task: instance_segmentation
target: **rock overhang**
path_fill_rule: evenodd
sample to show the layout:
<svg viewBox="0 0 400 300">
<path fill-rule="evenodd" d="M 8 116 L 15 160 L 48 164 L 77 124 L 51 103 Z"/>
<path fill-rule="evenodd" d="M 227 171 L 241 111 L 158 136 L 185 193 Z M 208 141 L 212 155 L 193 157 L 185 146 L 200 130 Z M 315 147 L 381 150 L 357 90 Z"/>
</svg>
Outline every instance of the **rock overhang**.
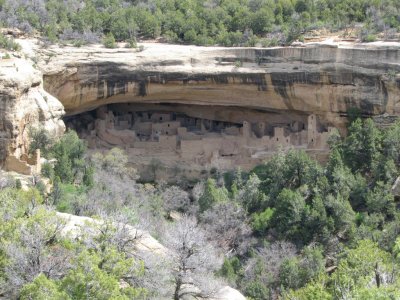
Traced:
<svg viewBox="0 0 400 300">
<path fill-rule="evenodd" d="M 18 80 L 13 81 L 13 76 L 0 76 L 8 98 L 15 98 L 14 91 L 21 91 L 21 95 L 29 90 L 41 89 L 30 94 L 40 94 L 38 106 L 50 99 L 48 110 L 61 111 L 51 96 L 46 94 L 41 88 L 42 79 L 39 70 L 43 73 L 44 89 L 61 101 L 67 114 L 71 116 L 109 104 L 125 103 L 139 107 L 154 105 L 156 110 L 185 113 L 189 117 L 240 124 L 250 122 L 303 121 L 311 114 L 315 115 L 324 128 L 331 126 L 344 130 L 348 108 L 358 107 L 364 116 L 383 114 L 395 115 L 399 113 L 400 64 L 398 58 L 400 49 L 399 44 L 377 43 L 369 45 L 358 44 L 316 44 L 299 47 L 250 48 L 201 47 L 143 43 L 144 51 L 121 48 L 115 49 L 105 49 L 98 45 L 79 48 L 50 46 L 47 50 L 31 45 L 26 55 L 33 56 L 39 71 L 27 65 L 22 66 L 18 60 L 15 66 L 5 62 L 8 68 L 18 75 Z M 45 115 L 46 122 L 57 122 L 61 115 L 47 112 L 38 115 Z M 22 43 L 29 44 L 30 40 Z"/>
<path fill-rule="evenodd" d="M 315 45 L 304 47 L 274 48 L 269 49 L 253 48 L 231 48 L 144 44 L 145 51 L 141 52 L 130 50 L 107 50 L 101 54 L 98 48 L 75 50 L 68 54 L 53 49 L 53 56 L 47 65 L 43 66 L 45 87 L 62 101 L 69 115 L 92 109 L 105 104 L 122 102 L 143 103 L 168 103 L 221 106 L 232 106 L 271 110 L 294 111 L 319 114 L 339 126 L 343 126 L 344 121 L 339 118 L 351 107 L 359 107 L 365 115 L 386 113 L 396 113 L 398 104 L 395 94 L 399 86 L 398 79 L 386 75 L 399 70 L 398 55 L 400 47 L 376 45 L 375 47 Z"/>
</svg>

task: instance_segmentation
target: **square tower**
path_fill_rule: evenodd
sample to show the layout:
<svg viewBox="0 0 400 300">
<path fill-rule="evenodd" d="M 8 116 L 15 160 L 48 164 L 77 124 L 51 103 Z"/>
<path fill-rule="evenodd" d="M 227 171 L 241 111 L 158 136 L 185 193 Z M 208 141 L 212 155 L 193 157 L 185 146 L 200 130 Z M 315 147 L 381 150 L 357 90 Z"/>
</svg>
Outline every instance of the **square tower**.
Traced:
<svg viewBox="0 0 400 300">
<path fill-rule="evenodd" d="M 317 133 L 316 116 L 313 114 L 308 116 L 307 136 L 309 146 L 315 145 L 316 141 Z"/>
</svg>

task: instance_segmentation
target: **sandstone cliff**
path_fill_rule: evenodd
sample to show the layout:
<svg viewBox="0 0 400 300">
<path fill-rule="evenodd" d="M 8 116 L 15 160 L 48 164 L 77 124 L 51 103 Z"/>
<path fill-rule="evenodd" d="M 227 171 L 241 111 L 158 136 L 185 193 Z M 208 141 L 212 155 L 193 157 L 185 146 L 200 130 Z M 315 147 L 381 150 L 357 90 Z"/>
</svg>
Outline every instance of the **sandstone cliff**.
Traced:
<svg viewBox="0 0 400 300">
<path fill-rule="evenodd" d="M 92 109 L 104 104 L 125 102 L 142 103 L 174 104 L 177 110 L 184 111 L 188 114 L 228 121 L 257 118 L 257 111 L 269 112 L 271 117 L 279 115 L 317 114 L 322 121 L 341 127 L 344 121 L 342 117 L 349 107 L 359 107 L 365 115 L 387 113 L 396 115 L 399 111 L 399 96 L 400 80 L 397 74 L 400 70 L 399 58 L 400 44 L 377 43 L 365 45 L 320 43 L 297 47 L 264 49 L 260 48 L 228 48 L 167 45 L 146 43 L 142 52 L 124 48 L 106 49 L 95 46 L 79 48 L 66 47 L 64 48 L 52 47 L 46 50 L 39 50 L 40 61 L 39 65 L 44 74 L 44 88 L 62 102 L 68 114 L 73 114 Z M 197 105 L 197 109 L 191 108 L 187 105 Z"/>
<path fill-rule="evenodd" d="M 112 103 L 129 103 L 137 109 L 176 112 L 192 117 L 241 124 L 245 121 L 254 123 L 267 121 L 273 124 L 288 124 L 293 121 L 304 121 L 307 116 L 315 114 L 324 127 L 335 126 L 340 129 L 345 127 L 347 109 L 358 106 L 364 115 L 378 115 L 382 114 L 397 115 L 399 111 L 400 65 L 398 60 L 400 44 L 394 43 L 351 44 L 345 43 L 333 44 L 327 43 L 307 44 L 300 47 L 274 48 L 234 48 L 186 46 L 144 43 L 142 51 L 124 48 L 106 49 L 99 45 L 87 46 L 81 48 L 52 46 L 48 48 L 41 48 L 32 40 L 21 40 L 25 54 L 35 62 L 43 75 L 43 91 L 41 74 L 26 61 L 19 59 L 2 61 L 1 87 L 3 96 L 2 107 L 2 128 L 0 161 L 4 161 L 6 156 L 13 155 L 18 158 L 28 150 L 27 127 L 42 124 L 57 135 L 64 129 L 60 118 L 63 113 L 63 105 L 68 115 L 73 115 Z"/>
<path fill-rule="evenodd" d="M 29 147 L 28 131 L 31 126 L 36 127 L 41 126 L 54 135 L 59 135 L 63 133 L 65 127 L 61 118 L 64 114 L 64 110 L 62 104 L 58 100 L 43 89 L 42 80 L 42 74 L 33 68 L 30 62 L 22 59 L 4 59 L 0 61 L 0 92 L 1 98 L 0 105 L 0 162 L 4 163 L 6 157 L 12 157 L 16 159 L 9 164 L 17 163 L 21 156 L 27 154 Z M 6 168 L 13 170 L 14 165 L 7 165 Z M 18 166 L 15 166 L 17 171 L 19 171 Z"/>
</svg>

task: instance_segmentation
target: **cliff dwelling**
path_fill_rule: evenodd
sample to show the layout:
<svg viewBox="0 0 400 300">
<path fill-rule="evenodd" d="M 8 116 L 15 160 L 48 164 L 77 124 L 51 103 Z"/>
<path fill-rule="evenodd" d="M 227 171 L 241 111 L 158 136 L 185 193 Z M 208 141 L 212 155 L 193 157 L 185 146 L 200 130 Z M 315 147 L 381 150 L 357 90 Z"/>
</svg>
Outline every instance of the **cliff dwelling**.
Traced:
<svg viewBox="0 0 400 300">
<path fill-rule="evenodd" d="M 388 76 L 398 70 L 398 50 L 395 46 L 337 45 L 318 43 L 305 47 L 239 48 L 202 47 L 146 43 L 143 51 L 138 52 L 125 48 L 112 49 L 99 53 L 98 47 L 75 48 L 77 47 L 42 49 L 38 52 L 38 70 L 27 66 L 24 60 L 3 60 L 6 72 L 3 76 L 8 97 L 4 105 L 4 127 L 0 141 L 2 146 L 1 163 L 6 166 L 14 166 L 13 159 L 28 172 L 31 166 L 22 155 L 26 153 L 24 124 L 28 123 L 27 115 L 33 115 L 28 124 L 43 127 L 56 136 L 60 136 L 65 129 L 61 118 L 66 113 L 65 122 L 88 141 L 90 148 L 100 150 L 119 146 L 128 152 L 131 164 L 140 171 L 162 165 L 166 175 L 182 170 L 192 178 L 216 168 L 223 171 L 240 167 L 247 170 L 270 157 L 280 148 L 287 149 L 291 147 L 304 149 L 312 156 L 323 162 L 327 154 L 326 141 L 332 126 L 337 128 L 342 135 L 346 135 L 347 113 L 351 108 L 358 108 L 363 117 L 387 114 L 397 116 L 400 110 L 399 96 L 400 76 Z M 15 89 L 14 82 L 28 82 Z M 12 160 L 5 164 L 6 158 L 12 156 Z"/>
<path fill-rule="evenodd" d="M 163 169 L 166 177 L 172 176 L 171 170 L 195 176 L 215 168 L 222 170 L 231 170 L 239 167 L 248 170 L 269 157 L 279 149 L 297 148 L 302 149 L 313 155 L 327 155 L 327 141 L 332 128 L 321 125 L 316 115 L 300 115 L 284 113 L 249 110 L 245 108 L 201 106 L 191 105 L 119 103 L 102 106 L 92 111 L 65 118 L 67 126 L 77 131 L 81 137 L 87 141 L 90 149 L 109 149 L 113 147 L 119 147 L 125 149 L 129 157 L 130 163 L 143 173 L 146 169 L 153 168 Z"/>
</svg>

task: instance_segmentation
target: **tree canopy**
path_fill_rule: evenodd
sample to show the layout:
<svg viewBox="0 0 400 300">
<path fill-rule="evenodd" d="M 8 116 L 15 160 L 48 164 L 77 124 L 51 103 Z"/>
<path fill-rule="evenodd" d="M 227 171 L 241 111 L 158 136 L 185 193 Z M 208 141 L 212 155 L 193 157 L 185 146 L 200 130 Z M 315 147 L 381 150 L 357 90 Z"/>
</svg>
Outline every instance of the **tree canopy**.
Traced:
<svg viewBox="0 0 400 300">
<path fill-rule="evenodd" d="M 400 277 L 400 215 L 398 207 L 399 196 L 392 187 L 399 175 L 400 121 L 381 131 L 371 119 L 351 118 L 346 138 L 333 133 L 329 142 L 331 149 L 326 163 L 321 164 L 301 150 L 279 151 L 268 160 L 248 172 L 239 169 L 228 173 L 209 171 L 203 180 L 187 185 L 157 181 L 139 183 L 137 172 L 129 166 L 127 154 L 119 148 L 90 155 L 75 132 L 70 131 L 57 141 L 47 138 L 43 132 L 32 133 L 33 147 L 45 147 L 45 157 L 57 160 L 43 168 L 43 177 L 48 177 L 54 186 L 49 194 L 39 184 L 25 191 L 11 179 L 1 179 L 0 200 L 0 293 L 8 298 L 31 299 L 182 299 L 188 294 L 197 297 L 211 296 L 221 285 L 221 278 L 252 299 L 399 299 Z M 102 223 L 83 227 L 79 235 L 73 239 L 61 234 L 64 225 L 53 210 L 102 219 Z M 142 231 L 132 230 L 132 226 L 149 232 L 172 252 L 167 259 L 132 250 L 132 242 L 139 238 Z M 298 11 L 306 9 L 305 4 L 297 6 Z M 185 289 L 192 283 L 199 289 Z"/>
<path fill-rule="evenodd" d="M 376 33 L 383 32 L 388 36 L 392 35 L 400 29 L 399 11 L 400 5 L 397 0 L 271 0 L 102 0 L 70 0 L 66 1 L 50 0 L 37 0 L 33 1 L 19 0 L 2 0 L 0 6 L 0 20 L 3 26 L 18 27 L 26 31 L 40 30 L 51 42 L 59 40 L 74 40 L 77 46 L 85 42 L 99 42 L 104 36 L 107 47 L 113 47 L 114 41 L 131 40 L 137 38 L 156 38 L 161 36 L 172 42 L 206 45 L 220 44 L 226 46 L 242 45 L 253 46 L 257 43 L 267 46 L 289 42 L 299 38 L 307 31 L 325 28 L 329 30 L 337 30 L 351 27 L 356 23 L 365 24 L 360 33 L 365 41 L 373 40 Z"/>
</svg>

